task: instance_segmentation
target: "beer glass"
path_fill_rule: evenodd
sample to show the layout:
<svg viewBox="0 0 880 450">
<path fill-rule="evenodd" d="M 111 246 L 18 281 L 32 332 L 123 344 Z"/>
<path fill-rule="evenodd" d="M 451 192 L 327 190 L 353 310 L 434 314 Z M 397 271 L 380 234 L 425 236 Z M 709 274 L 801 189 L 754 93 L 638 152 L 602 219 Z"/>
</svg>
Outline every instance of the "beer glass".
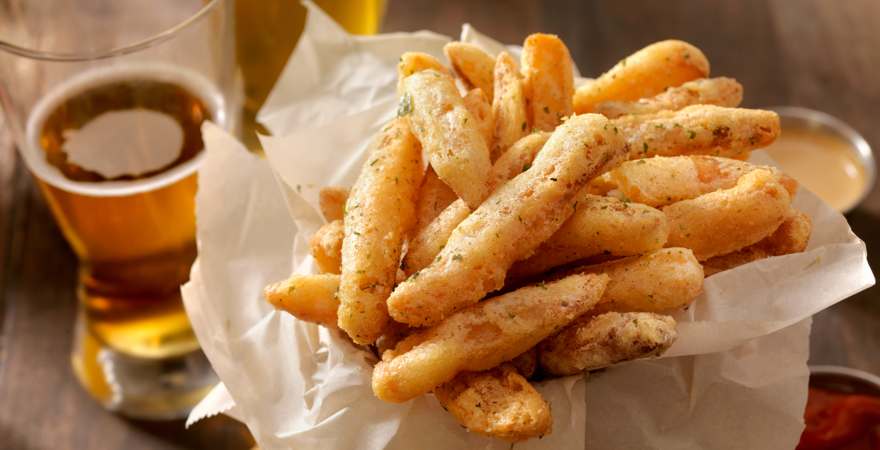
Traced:
<svg viewBox="0 0 880 450">
<path fill-rule="evenodd" d="M 205 119 L 231 130 L 241 107 L 235 79 L 234 5 L 228 0 L 0 0 L 0 101 L 21 156 L 32 173 L 60 229 L 79 260 L 78 294 L 80 309 L 72 355 L 73 370 L 83 386 L 106 407 L 132 417 L 155 419 L 181 417 L 216 382 L 183 310 L 178 287 L 186 281 L 195 255 L 194 197 L 197 185 L 195 172 L 204 155 L 200 126 Z"/>
</svg>

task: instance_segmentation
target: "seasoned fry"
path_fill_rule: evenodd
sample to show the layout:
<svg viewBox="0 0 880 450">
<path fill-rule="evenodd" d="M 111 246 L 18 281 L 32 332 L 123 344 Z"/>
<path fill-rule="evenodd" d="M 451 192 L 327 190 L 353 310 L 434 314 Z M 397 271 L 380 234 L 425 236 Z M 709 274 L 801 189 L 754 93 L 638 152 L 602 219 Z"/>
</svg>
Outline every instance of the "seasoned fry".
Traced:
<svg viewBox="0 0 880 450">
<path fill-rule="evenodd" d="M 349 194 L 349 189 L 344 187 L 331 186 L 322 188 L 319 192 L 319 205 L 322 215 L 327 222 L 331 222 L 337 220 L 342 220 L 344 216 L 344 206 Z"/>
<path fill-rule="evenodd" d="M 540 130 L 551 131 L 561 122 L 562 118 L 572 115 L 573 111 L 572 99 L 574 94 L 573 64 L 567 47 L 556 35 L 536 33 L 528 36 L 524 42 L 521 59 L 525 95 L 528 107 L 527 111 L 529 120 L 533 127 Z"/>
<path fill-rule="evenodd" d="M 494 131 L 494 119 L 491 102 L 485 95 L 481 89 L 476 88 L 467 92 L 463 98 L 465 106 L 471 113 L 477 121 L 478 127 L 485 140 L 487 147 L 491 148 Z"/>
<path fill-rule="evenodd" d="M 472 212 L 463 201 L 457 200 L 444 209 L 430 224 L 418 228 L 418 232 L 410 242 L 402 265 L 407 275 L 411 274 L 428 266 L 440 252 L 455 228 Z M 540 132 L 531 134 L 519 140 L 503 155 L 494 164 L 489 176 L 490 190 L 494 190 L 530 167 L 534 158 L 549 138 L 550 133 Z"/>
<path fill-rule="evenodd" d="M 762 246 L 770 255 L 777 256 L 794 253 L 803 252 L 806 248 L 810 239 L 812 230 L 812 221 L 809 216 L 800 211 L 792 209 L 789 215 L 786 219 L 775 232 L 763 240 L 759 242 Z"/>
<path fill-rule="evenodd" d="M 576 275 L 550 283 L 526 287 L 489 299 L 457 312 L 435 326 L 416 332 L 399 343 L 394 350 L 383 353 L 382 360 L 374 368 L 372 380 L 373 391 L 378 398 L 391 402 L 403 402 L 430 391 L 442 384 L 451 380 L 460 372 L 488 370 L 528 350 L 546 337 L 554 333 L 594 306 L 599 300 L 609 278 L 603 275 Z"/>
<path fill-rule="evenodd" d="M 539 346 L 540 362 L 542 369 L 551 374 L 564 376 L 602 368 L 624 361 L 660 355 L 671 346 L 677 336 L 675 328 L 676 322 L 672 317 L 653 313 L 637 312 L 622 313 L 608 312 L 597 316 L 587 315 L 583 316 L 557 334 L 543 341 Z"/>
<path fill-rule="evenodd" d="M 627 203 L 617 199 L 586 194 L 582 194 L 574 206 L 576 210 L 560 229 L 537 249 L 534 255 L 513 265 L 508 276 L 515 278 L 527 277 L 545 272 L 549 269 L 571 262 L 599 255 L 618 256 L 638 255 L 662 248 L 666 242 L 669 231 L 665 215 L 660 211 L 649 206 L 633 203 Z"/>
<path fill-rule="evenodd" d="M 403 84 L 405 78 L 418 72 L 425 70 L 432 69 L 447 75 L 451 76 L 449 70 L 438 60 L 434 57 L 428 54 L 420 52 L 406 52 L 401 55 L 397 68 L 398 76 L 398 81 L 397 90 L 398 94 L 402 94 L 404 88 Z"/>
<path fill-rule="evenodd" d="M 663 92 L 652 97 L 639 99 L 635 101 L 609 101 L 598 104 L 595 109 L 596 113 L 602 114 L 609 118 L 617 118 L 625 115 L 654 113 L 666 110 L 679 110 L 688 106 L 702 104 L 730 107 L 737 107 L 742 100 L 743 88 L 735 79 L 723 77 L 708 79 L 699 79 L 687 82 L 677 87 L 672 87 Z"/>
<path fill-rule="evenodd" d="M 706 276 L 734 268 L 747 263 L 770 257 L 802 252 L 806 249 L 812 230 L 811 218 L 802 212 L 793 210 L 791 215 L 780 225 L 774 233 L 755 244 L 738 251 L 724 255 L 717 256 L 704 261 L 703 265 Z"/>
<path fill-rule="evenodd" d="M 433 392 L 442 406 L 463 426 L 469 431 L 514 442 L 549 434 L 552 427 L 552 418 L 549 405 L 527 380 L 509 364 L 504 364 L 493 369 L 481 372 L 462 372 L 451 381 L 438 386 Z"/>
<path fill-rule="evenodd" d="M 385 127 L 373 142 L 370 153 L 346 203 L 339 298 L 338 325 L 356 342 L 362 344 L 371 343 L 380 336 L 388 320 L 386 300 L 394 285 L 403 241 L 415 221 L 414 204 L 423 171 L 420 147 L 406 120 L 398 118 Z"/>
<path fill-rule="evenodd" d="M 707 77 L 709 73 L 709 63 L 705 56 L 699 49 L 688 43 L 676 40 L 667 40 L 652 44 L 623 59 L 611 69 L 592 82 L 578 88 L 574 96 L 574 111 L 579 114 L 593 112 L 598 104 L 608 101 L 631 101 L 656 95 L 671 87 L 678 86 L 688 81 Z"/>
<path fill-rule="evenodd" d="M 611 278 L 602 299 L 593 312 L 615 311 L 620 312 L 640 311 L 661 313 L 673 311 L 689 305 L 702 291 L 703 269 L 691 250 L 683 248 L 665 248 L 640 256 L 629 257 L 605 263 L 579 267 L 565 272 L 563 275 L 573 273 L 604 273 Z"/>
<path fill-rule="evenodd" d="M 264 295 L 268 302 L 277 309 L 285 311 L 301 320 L 316 323 L 332 328 L 337 328 L 337 311 L 339 304 L 336 295 L 340 279 L 339 275 L 332 274 L 310 275 L 295 275 L 285 280 L 269 285 L 264 290 Z"/>
<path fill-rule="evenodd" d="M 626 150 L 619 135 L 610 130 L 604 116 L 592 115 L 574 116 L 558 127 L 539 153 L 530 169 L 515 177 L 496 191 L 478 208 L 456 227 L 443 249 L 431 264 L 396 287 L 388 301 L 389 312 L 395 320 L 414 326 L 424 326 L 438 322 L 451 313 L 478 301 L 488 293 L 502 287 L 507 271 L 514 262 L 532 254 L 541 243 L 552 235 L 573 212 L 572 206 L 578 193 L 588 180 L 617 163 Z"/>
<path fill-rule="evenodd" d="M 620 129 L 631 149 L 631 159 L 643 158 L 657 155 L 668 156 L 697 154 L 740 158 L 746 156 L 750 150 L 767 146 L 774 141 L 780 132 L 780 124 L 778 115 L 771 111 L 736 108 L 727 108 L 709 105 L 693 105 L 678 111 L 664 111 L 657 113 L 619 117 L 611 122 Z"/>
<path fill-rule="evenodd" d="M 444 46 L 444 52 L 452 67 L 456 74 L 473 87 L 481 89 L 488 98 L 493 98 L 493 76 L 495 61 L 492 57 L 477 46 L 473 44 L 458 42 L 450 42 Z"/>
<path fill-rule="evenodd" d="M 625 162 L 615 169 L 592 181 L 591 187 L 606 194 L 611 189 L 618 191 L 614 195 L 655 207 L 662 207 L 679 201 L 691 199 L 710 192 L 733 187 L 741 176 L 753 170 L 761 169 L 770 171 L 792 196 L 796 193 L 798 182 L 771 166 L 758 166 L 742 161 L 726 158 L 698 155 L 691 156 L 655 157 Z"/>
<path fill-rule="evenodd" d="M 670 232 L 667 245 L 671 247 L 683 247 L 692 249 L 698 260 L 703 261 L 716 256 L 734 252 L 757 242 L 772 234 L 788 216 L 791 199 L 789 193 L 770 171 L 757 169 L 742 176 L 734 187 L 705 194 L 690 200 L 684 200 L 662 208 L 669 222 Z"/>
<path fill-rule="evenodd" d="M 433 70 L 424 70 L 404 79 L 405 92 L 402 100 L 401 111 L 411 122 L 413 132 L 429 155 L 431 165 L 442 180 L 461 198 L 472 208 L 476 208 L 488 194 L 487 176 L 491 167 L 488 149 L 476 119 L 465 106 L 464 102 L 451 78 Z"/>
<path fill-rule="evenodd" d="M 494 94 L 492 106 L 495 123 L 494 144 L 491 150 L 491 157 L 493 162 L 506 151 L 508 147 L 530 132 L 526 106 L 526 100 L 523 81 L 514 58 L 505 51 L 498 55 L 494 68 Z"/>
<path fill-rule="evenodd" d="M 310 240 L 311 253 L 317 263 L 319 270 L 323 273 L 340 274 L 342 246 L 344 235 L 344 225 L 342 220 L 335 220 L 324 225 L 314 234 Z"/>
<path fill-rule="evenodd" d="M 413 233 L 416 234 L 427 226 L 446 208 L 458 198 L 452 190 L 439 178 L 434 170 L 429 166 L 424 175 L 422 183 L 419 189 L 416 206 L 416 224 L 413 229 Z"/>
</svg>

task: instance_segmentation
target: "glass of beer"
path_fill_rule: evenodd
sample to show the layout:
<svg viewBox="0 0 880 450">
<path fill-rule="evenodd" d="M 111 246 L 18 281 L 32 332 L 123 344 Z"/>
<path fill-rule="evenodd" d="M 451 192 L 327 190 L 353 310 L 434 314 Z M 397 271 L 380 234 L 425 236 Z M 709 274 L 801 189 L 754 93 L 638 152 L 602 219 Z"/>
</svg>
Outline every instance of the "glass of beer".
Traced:
<svg viewBox="0 0 880 450">
<path fill-rule="evenodd" d="M 200 126 L 207 119 L 227 129 L 235 129 L 242 92 L 235 75 L 234 4 L 229 0 L 0 0 L 0 101 L 17 146 L 68 243 L 79 260 L 78 296 L 80 309 L 72 355 L 73 370 L 86 390 L 108 408 L 132 417 L 154 419 L 175 418 L 187 413 L 216 380 L 200 349 L 182 306 L 179 288 L 186 281 L 196 253 L 194 199 L 197 186 L 196 170 L 204 155 Z"/>
</svg>

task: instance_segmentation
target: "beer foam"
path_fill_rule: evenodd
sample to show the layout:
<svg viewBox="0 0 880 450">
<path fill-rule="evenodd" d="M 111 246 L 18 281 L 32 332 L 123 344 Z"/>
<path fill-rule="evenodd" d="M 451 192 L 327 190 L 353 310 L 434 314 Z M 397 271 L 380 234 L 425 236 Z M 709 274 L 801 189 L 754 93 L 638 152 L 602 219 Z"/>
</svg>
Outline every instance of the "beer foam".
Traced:
<svg viewBox="0 0 880 450">
<path fill-rule="evenodd" d="M 42 127 L 47 117 L 64 101 L 89 89 L 105 84 L 137 78 L 159 81 L 180 85 L 202 100 L 212 114 L 213 121 L 222 127 L 227 127 L 229 123 L 224 99 L 217 87 L 203 76 L 189 69 L 162 63 L 135 63 L 120 67 L 107 67 L 85 71 L 54 87 L 35 105 L 27 121 L 26 134 L 26 143 L 21 153 L 30 170 L 38 177 L 50 185 L 69 192 L 93 196 L 125 196 L 151 191 L 171 184 L 195 172 L 204 157 L 203 149 L 193 158 L 157 175 L 137 180 L 87 182 L 70 180 L 56 167 L 49 163 L 39 141 Z M 88 156 L 93 168 L 98 154 Z M 168 155 L 157 155 L 162 159 L 167 159 Z M 90 123 L 102 116 L 96 116 Z M 152 160 L 148 165 L 158 163 Z"/>
</svg>

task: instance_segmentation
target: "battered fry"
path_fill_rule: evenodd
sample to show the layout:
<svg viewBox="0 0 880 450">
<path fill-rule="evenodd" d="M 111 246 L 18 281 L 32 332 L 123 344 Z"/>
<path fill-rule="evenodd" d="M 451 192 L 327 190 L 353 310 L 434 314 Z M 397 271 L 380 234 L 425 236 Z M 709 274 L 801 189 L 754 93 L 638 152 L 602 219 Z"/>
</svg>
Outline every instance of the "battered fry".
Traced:
<svg viewBox="0 0 880 450">
<path fill-rule="evenodd" d="M 707 276 L 730 269 L 755 261 L 769 257 L 801 252 L 806 249 L 811 234 L 812 226 L 810 218 L 802 212 L 793 210 L 791 216 L 786 219 L 773 234 L 755 244 L 735 252 L 711 258 L 703 262 L 704 270 Z"/>
<path fill-rule="evenodd" d="M 572 99 L 574 92 L 573 65 L 568 49 L 556 35 L 536 33 L 528 36 L 523 45 L 521 61 L 528 116 L 533 128 L 550 132 L 561 122 L 562 118 L 572 115 L 573 111 Z"/>
<path fill-rule="evenodd" d="M 760 169 L 770 171 L 793 197 L 796 192 L 799 183 L 772 166 L 758 166 L 742 161 L 726 158 L 698 155 L 690 156 L 662 157 L 647 158 L 625 162 L 615 169 L 592 181 L 590 186 L 603 194 L 615 189 L 610 195 L 618 196 L 631 201 L 657 207 L 665 206 L 679 201 L 691 199 L 710 192 L 733 187 L 741 176 L 753 170 Z"/>
<path fill-rule="evenodd" d="M 473 44 L 458 42 L 450 42 L 444 46 L 444 52 L 451 64 L 454 72 L 472 87 L 479 88 L 485 93 L 488 98 L 493 98 L 493 76 L 495 61 L 492 57 L 477 46 Z"/>
<path fill-rule="evenodd" d="M 757 169 L 742 176 L 734 187 L 705 194 L 690 200 L 684 200 L 662 208 L 669 222 L 670 232 L 667 245 L 671 247 L 683 247 L 692 249 L 698 260 L 703 261 L 716 256 L 733 252 L 756 243 L 773 233 L 788 216 L 791 200 L 789 193 L 770 171 Z"/>
<path fill-rule="evenodd" d="M 586 315 L 580 318 L 557 334 L 543 341 L 539 347 L 540 363 L 542 368 L 550 374 L 563 376 L 606 367 L 624 361 L 660 355 L 671 346 L 677 336 L 675 328 L 676 323 L 672 317 L 653 313 L 637 312 L 621 313 L 609 312 L 596 316 Z"/>
<path fill-rule="evenodd" d="M 635 203 L 628 203 L 617 199 L 586 194 L 582 194 L 573 207 L 577 210 L 562 226 L 559 230 L 538 248 L 534 255 L 513 265 L 508 276 L 512 278 L 526 277 L 542 273 L 552 268 L 571 262 L 599 255 L 612 256 L 625 256 L 638 255 L 662 248 L 666 242 L 669 231 L 665 215 L 660 211 L 652 207 Z"/>
<path fill-rule="evenodd" d="M 617 118 L 625 115 L 644 114 L 654 113 L 666 110 L 675 111 L 688 106 L 702 104 L 729 107 L 737 107 L 742 100 L 743 88 L 737 81 L 731 78 L 720 77 L 708 79 L 699 79 L 687 82 L 677 87 L 672 87 L 655 96 L 627 102 L 617 101 L 604 102 L 597 105 L 595 112 L 602 114 L 609 118 Z"/>
<path fill-rule="evenodd" d="M 437 387 L 433 392 L 441 405 L 463 426 L 469 431 L 514 442 L 549 434 L 552 427 L 552 418 L 549 405 L 527 380 L 509 364 L 504 364 L 493 369 L 481 372 L 465 372 L 460 374 L 451 381 Z"/>
<path fill-rule="evenodd" d="M 666 111 L 650 114 L 624 116 L 612 121 L 613 125 L 620 129 L 631 149 L 631 159 L 643 158 L 657 155 L 668 156 L 696 154 L 740 158 L 747 156 L 751 150 L 767 146 L 777 138 L 780 132 L 779 115 L 771 111 L 737 108 L 727 108 L 709 105 L 693 105 L 677 111 Z"/>
<path fill-rule="evenodd" d="M 699 49 L 688 43 L 676 40 L 667 40 L 652 44 L 623 59 L 611 69 L 592 82 L 578 88 L 574 96 L 574 109 L 577 114 L 593 112 L 598 104 L 608 101 L 632 101 L 656 95 L 671 87 L 678 86 L 688 81 L 707 77 L 709 73 L 709 63 L 705 56 Z"/>
<path fill-rule="evenodd" d="M 378 398 L 391 402 L 403 402 L 430 391 L 441 384 L 450 381 L 460 372 L 487 370 L 516 357 L 586 312 L 598 302 L 608 281 L 607 275 L 575 275 L 550 283 L 526 287 L 479 303 L 456 313 L 436 325 L 414 333 L 399 343 L 394 350 L 383 353 L 382 360 L 374 368 L 372 380 L 373 391 Z"/>
<path fill-rule="evenodd" d="M 487 98 L 481 89 L 476 88 L 467 92 L 463 98 L 465 106 L 471 113 L 477 121 L 478 127 L 485 141 L 488 148 L 492 148 L 494 131 L 495 127 L 494 122 L 494 114 L 492 110 L 491 100 Z"/>
<path fill-rule="evenodd" d="M 317 263 L 319 270 L 323 273 L 331 273 L 336 274 L 340 273 L 341 261 L 342 245 L 344 238 L 344 225 L 342 220 L 335 220 L 324 225 L 314 234 L 310 240 L 311 253 Z"/>
<path fill-rule="evenodd" d="M 654 251 L 642 256 L 629 257 L 605 263 L 580 267 L 571 270 L 566 273 L 599 273 L 608 275 L 611 280 L 594 312 L 614 311 L 619 312 L 641 311 L 648 312 L 671 312 L 687 306 L 701 293 L 704 277 L 702 267 L 691 250 L 684 248 L 667 248 Z"/>
<path fill-rule="evenodd" d="M 301 320 L 318 324 L 333 328 L 337 327 L 337 310 L 340 302 L 336 299 L 336 293 L 339 286 L 339 276 L 334 274 L 323 274 L 321 275 L 293 275 L 288 279 L 267 286 L 264 290 L 264 296 L 275 308 L 289 313 Z"/>
<path fill-rule="evenodd" d="M 404 79 L 404 92 L 400 112 L 412 123 L 412 130 L 429 156 L 431 165 L 442 180 L 461 198 L 471 207 L 475 209 L 488 194 L 487 176 L 491 167 L 488 149 L 477 120 L 467 109 L 451 77 L 434 70 L 424 70 Z"/>
<path fill-rule="evenodd" d="M 405 119 L 398 118 L 385 127 L 373 142 L 369 155 L 346 203 L 339 298 L 338 324 L 356 343 L 369 344 L 379 337 L 388 321 L 386 300 L 394 285 L 403 242 L 415 221 L 414 206 L 423 171 L 420 146 Z"/>
<path fill-rule="evenodd" d="M 495 123 L 494 144 L 491 150 L 492 161 L 494 161 L 506 151 L 508 147 L 530 132 L 523 81 L 514 58 L 505 51 L 498 55 L 494 68 L 494 94 L 492 106 Z"/>
<path fill-rule="evenodd" d="M 449 71 L 439 60 L 428 54 L 420 52 L 406 52 L 401 55 L 397 68 L 398 74 L 398 82 L 397 89 L 399 94 L 402 94 L 404 89 L 403 83 L 405 78 L 420 71 L 431 69 L 452 76 Z"/>
</svg>

